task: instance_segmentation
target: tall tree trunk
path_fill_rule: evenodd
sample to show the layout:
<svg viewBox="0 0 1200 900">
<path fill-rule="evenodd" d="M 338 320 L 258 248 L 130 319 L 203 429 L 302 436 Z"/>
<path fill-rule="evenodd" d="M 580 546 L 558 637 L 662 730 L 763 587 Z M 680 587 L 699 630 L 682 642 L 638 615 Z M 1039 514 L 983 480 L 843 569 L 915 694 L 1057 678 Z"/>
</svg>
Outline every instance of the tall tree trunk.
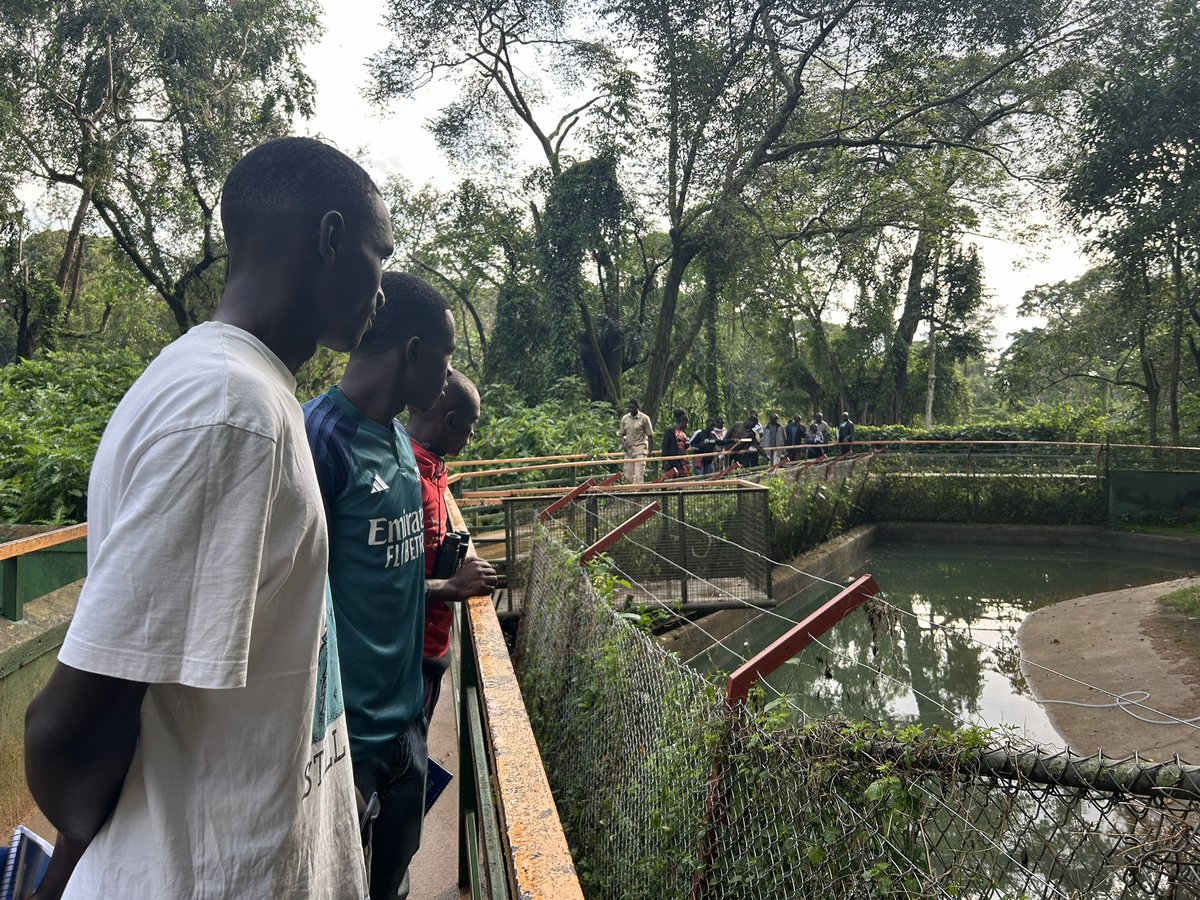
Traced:
<svg viewBox="0 0 1200 900">
<path fill-rule="evenodd" d="M 933 410 L 937 378 L 936 371 L 937 355 L 936 332 L 936 317 L 931 314 L 929 318 L 929 349 L 927 391 L 925 410 L 925 429 L 931 429 L 933 424 Z"/>
<path fill-rule="evenodd" d="M 611 253 L 602 245 L 597 252 L 597 260 L 599 280 L 604 302 L 605 313 L 609 327 L 605 350 L 604 363 L 616 390 L 610 401 L 620 408 L 623 392 L 622 376 L 625 370 L 625 337 L 622 318 L 620 269 L 615 263 Z"/>
<path fill-rule="evenodd" d="M 81 284 L 82 269 L 86 256 L 86 241 L 84 235 L 80 235 L 74 265 L 71 272 L 69 289 L 67 294 L 63 317 L 63 325 L 68 326 L 78 297 Z"/>
<path fill-rule="evenodd" d="M 82 250 L 82 227 L 93 196 L 94 182 L 90 179 L 85 179 L 79 202 L 68 233 L 63 253 L 55 279 L 55 284 L 60 290 L 65 291 L 73 267 L 78 266 Z"/>
<path fill-rule="evenodd" d="M 1181 371 L 1182 345 L 1182 330 L 1183 310 L 1178 308 L 1173 313 L 1171 361 L 1169 373 L 1168 396 L 1170 441 L 1172 446 L 1179 446 L 1181 438 L 1180 429 L 1179 390 Z"/>
<path fill-rule="evenodd" d="M 721 415 L 722 392 L 718 352 L 717 328 L 718 294 L 719 288 L 715 273 L 710 271 L 706 273 L 704 323 L 705 335 L 704 385 L 706 414 L 714 418 Z"/>
<path fill-rule="evenodd" d="M 1149 434 L 1149 443 L 1158 444 L 1158 409 L 1161 392 L 1161 385 L 1153 362 L 1147 350 L 1147 328 L 1144 323 L 1139 325 L 1137 333 L 1137 340 L 1144 379 L 1144 389 L 1147 399 L 1147 422 Z"/>
<path fill-rule="evenodd" d="M 32 331 L 31 302 L 29 286 L 30 278 L 29 269 L 24 259 L 24 232 L 18 234 L 17 266 L 22 278 L 17 288 L 17 312 L 16 316 L 17 330 L 15 348 L 15 356 L 18 360 L 31 358 L 34 351 Z"/>
<path fill-rule="evenodd" d="M 1172 446 L 1180 446 L 1180 438 L 1179 388 L 1181 375 L 1183 332 L 1183 322 L 1185 302 L 1184 289 L 1184 279 L 1181 256 L 1178 247 L 1173 247 L 1171 257 L 1174 304 L 1172 318 L 1171 358 L 1168 391 L 1170 441 Z"/>
<path fill-rule="evenodd" d="M 908 364 L 912 343 L 918 326 L 923 317 L 922 300 L 922 282 L 929 269 L 936 244 L 936 233 L 923 228 L 918 233 L 913 250 L 903 309 L 891 345 L 886 370 L 890 376 L 886 387 L 887 393 L 885 415 L 890 423 L 900 423 L 908 384 Z"/>
<path fill-rule="evenodd" d="M 696 250 L 685 245 L 677 231 L 671 230 L 672 248 L 671 261 L 665 278 L 661 303 L 655 329 L 655 337 L 649 362 L 649 368 L 643 406 L 652 419 L 658 418 L 659 408 L 666 393 L 669 382 L 674 376 L 678 367 L 678 358 L 672 355 L 672 343 L 675 318 L 682 282 L 686 269 L 696 254 Z"/>
</svg>

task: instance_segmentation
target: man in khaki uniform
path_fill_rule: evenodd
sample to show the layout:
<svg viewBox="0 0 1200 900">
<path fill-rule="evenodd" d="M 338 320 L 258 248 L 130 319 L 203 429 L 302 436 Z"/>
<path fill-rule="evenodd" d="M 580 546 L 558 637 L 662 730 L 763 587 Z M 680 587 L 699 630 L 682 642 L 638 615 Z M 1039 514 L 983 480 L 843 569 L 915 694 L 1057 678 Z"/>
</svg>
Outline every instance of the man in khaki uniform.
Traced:
<svg viewBox="0 0 1200 900">
<path fill-rule="evenodd" d="M 626 483 L 643 483 L 647 457 L 653 432 L 653 425 L 648 415 L 640 411 L 636 400 L 630 400 L 627 413 L 621 419 L 619 432 L 625 455 L 624 476 Z"/>
</svg>

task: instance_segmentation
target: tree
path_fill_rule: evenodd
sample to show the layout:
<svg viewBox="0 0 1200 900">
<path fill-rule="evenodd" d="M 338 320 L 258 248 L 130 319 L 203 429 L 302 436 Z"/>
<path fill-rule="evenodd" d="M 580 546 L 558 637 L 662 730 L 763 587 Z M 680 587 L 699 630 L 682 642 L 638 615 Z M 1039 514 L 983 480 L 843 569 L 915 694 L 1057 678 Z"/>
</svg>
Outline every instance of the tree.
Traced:
<svg viewBox="0 0 1200 900">
<path fill-rule="evenodd" d="M 983 267 L 976 247 L 971 246 L 965 251 L 952 245 L 927 297 L 926 320 L 928 324 L 928 372 L 925 411 L 925 428 L 932 428 L 939 358 L 953 363 L 982 355 L 986 344 L 984 331 L 989 323 L 989 317 L 981 315 L 985 302 L 983 287 Z M 939 338 L 944 347 L 939 357 Z"/>
<path fill-rule="evenodd" d="M 93 211 L 141 275 L 165 301 L 180 332 L 205 316 L 220 291 L 210 282 L 225 254 L 215 222 L 217 196 L 228 169 L 250 146 L 290 131 L 293 116 L 310 112 L 312 87 L 299 62 L 300 47 L 316 33 L 316 7 L 310 0 L 254 0 L 233 4 L 208 4 L 192 0 L 68 3 L 57 0 L 22 0 L 0 8 L 0 69 L 5 87 L 0 93 L 0 138 L 17 146 L 26 175 L 79 194 L 54 282 L 61 292 L 79 267 L 88 214 Z"/>
<path fill-rule="evenodd" d="M 702 331 L 710 342 L 723 275 L 712 237 L 730 233 L 725 223 L 758 211 L 756 201 L 789 181 L 822 183 L 823 173 L 886 171 L 914 155 L 970 151 L 1006 160 L 1012 148 L 1000 142 L 1000 123 L 1037 113 L 1038 91 L 1088 29 L 1077 5 L 1066 0 L 1031 0 L 1001 10 L 981 2 L 949 5 L 915 0 L 819 2 L 767 0 L 747 6 L 733 0 L 619 0 L 613 4 L 456 4 L 453 13 L 434 3 L 427 15 L 407 0 L 389 4 L 396 42 L 380 60 L 379 98 L 415 91 L 432 74 L 453 72 L 464 90 L 438 121 L 434 133 L 467 158 L 496 147 L 515 125 L 526 128 L 541 149 L 552 179 L 563 173 L 567 136 L 585 116 L 593 125 L 590 157 L 615 146 L 625 177 L 636 174 L 644 221 L 665 221 L 669 244 L 646 265 L 653 313 L 642 404 L 653 413 Z M 556 97 L 547 84 L 567 71 L 554 65 L 563 58 L 578 60 L 572 84 L 582 101 L 555 115 L 545 113 Z M 831 231 L 811 203 L 779 230 L 800 243 Z M 606 39 L 628 48 L 643 79 L 625 75 Z M 694 263 L 705 271 L 697 297 L 682 291 Z M 630 122 L 639 122 L 636 146 L 620 141 Z"/>
<path fill-rule="evenodd" d="M 1187 0 L 1160 0 L 1123 25 L 1104 74 L 1090 85 L 1085 100 L 1078 158 L 1071 169 L 1063 198 L 1077 222 L 1092 233 L 1095 247 L 1122 268 L 1139 309 L 1135 321 L 1151 318 L 1163 302 L 1168 349 L 1165 373 L 1171 442 L 1180 442 L 1180 394 L 1182 346 L 1185 338 L 1200 372 L 1200 278 L 1200 8 Z M 1147 370 L 1144 381 L 1158 385 L 1159 374 Z M 1144 364 L 1150 365 L 1150 354 L 1143 354 Z"/>
<path fill-rule="evenodd" d="M 1046 317 L 1046 325 L 1017 333 L 1002 356 L 998 372 L 1001 391 L 1012 403 L 1045 395 L 1067 383 L 1089 383 L 1100 387 L 1099 397 L 1106 406 L 1113 391 L 1132 390 L 1142 394 L 1145 418 L 1151 442 L 1158 442 L 1158 413 L 1161 391 L 1161 366 L 1155 354 L 1156 334 L 1161 323 L 1160 306 L 1144 293 L 1144 285 L 1111 267 L 1093 269 L 1074 281 L 1041 286 L 1025 294 L 1020 309 L 1021 315 Z"/>
<path fill-rule="evenodd" d="M 449 2 L 417 3 L 412 0 L 390 0 L 387 16 L 394 38 L 386 50 L 375 57 L 374 97 L 380 102 L 415 91 L 433 74 L 450 72 L 459 87 L 459 96 L 444 108 L 432 128 L 440 144 L 456 159 L 491 166 L 511 159 L 512 134 L 518 128 L 532 139 L 545 164 L 523 182 L 536 249 L 533 277 L 504 295 L 520 304 L 502 307 L 524 319 L 535 306 L 549 319 L 539 367 L 552 379 L 537 390 L 544 390 L 565 374 L 582 374 L 594 397 L 620 403 L 622 378 L 633 347 L 623 320 L 629 297 L 624 289 L 622 243 L 627 210 L 615 172 L 635 80 L 617 52 L 602 38 L 588 32 L 573 4 L 556 2 L 510 3 Z M 581 145 L 592 151 L 585 159 L 568 150 Z M 531 388 L 528 370 L 520 380 Z"/>
</svg>

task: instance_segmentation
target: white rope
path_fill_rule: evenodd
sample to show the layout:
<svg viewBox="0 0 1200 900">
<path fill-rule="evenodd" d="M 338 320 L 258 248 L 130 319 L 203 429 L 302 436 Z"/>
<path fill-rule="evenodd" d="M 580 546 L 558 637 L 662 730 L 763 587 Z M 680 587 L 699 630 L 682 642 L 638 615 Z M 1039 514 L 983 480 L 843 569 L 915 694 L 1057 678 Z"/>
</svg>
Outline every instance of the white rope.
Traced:
<svg viewBox="0 0 1200 900">
<path fill-rule="evenodd" d="M 927 621 L 931 626 L 962 637 L 971 642 L 1015 659 L 1108 697 L 1115 702 L 1092 707 L 1097 708 L 1120 708 L 1128 714 L 1149 724 L 1170 725 L 1180 725 L 1200 730 L 1200 716 L 1185 719 L 1146 705 L 1144 701 L 1150 697 L 1148 692 L 1138 690 L 1117 694 L 1027 658 L 1017 653 L 979 641 L 966 631 L 923 619 L 914 613 L 896 606 L 889 602 L 881 592 L 871 598 L 921 622 Z M 802 570 L 787 563 L 781 563 L 764 554 L 718 535 L 712 535 L 713 539 L 729 544 L 779 567 L 786 568 L 813 580 L 841 590 L 846 586 Z M 734 598 L 749 606 L 794 624 L 800 623 L 770 609 L 757 607 L 740 598 Z M 1133 713 L 1129 706 L 1135 706 L 1148 713 L 1161 717 L 1164 721 L 1156 721 L 1145 719 Z M 698 527 L 685 522 L 664 512 L 659 512 L 660 516 L 689 528 L 709 534 Z M 636 501 L 613 495 L 614 499 L 637 505 Z M 1141 701 L 1131 699 L 1128 695 L 1146 694 Z M 1076 701 L 1038 701 L 1042 703 L 1052 702 L 1073 705 Z M 799 594 L 799 591 L 780 601 L 781 605 Z M 702 581 L 706 580 L 688 573 L 692 577 Z"/>
<path fill-rule="evenodd" d="M 1200 730 L 1200 716 L 1184 719 L 1145 704 L 1151 695 L 1149 691 L 1137 689 L 1118 694 L 1079 679 L 999 646 L 985 643 L 974 638 L 969 632 L 927 619 L 893 604 L 881 595 L 876 598 L 879 602 L 904 615 L 911 617 L 919 623 L 959 636 L 974 644 L 1044 671 L 1110 698 L 1114 702 L 1099 704 L 1092 704 L 1075 701 L 1055 700 L 1037 700 L 1042 704 L 1056 704 L 1098 709 L 1117 708 L 1147 724 L 1162 725 L 1181 725 Z M 1130 707 L 1135 707 L 1143 711 L 1161 717 L 1162 721 L 1147 719 L 1134 713 Z"/>
</svg>

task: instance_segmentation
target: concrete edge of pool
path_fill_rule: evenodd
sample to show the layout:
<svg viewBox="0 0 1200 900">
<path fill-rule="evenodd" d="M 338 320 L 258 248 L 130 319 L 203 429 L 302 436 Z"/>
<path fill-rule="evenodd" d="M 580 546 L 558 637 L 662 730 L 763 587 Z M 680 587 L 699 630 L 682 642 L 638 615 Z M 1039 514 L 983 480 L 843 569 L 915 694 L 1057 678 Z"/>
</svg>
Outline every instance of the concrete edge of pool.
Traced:
<svg viewBox="0 0 1200 900">
<path fill-rule="evenodd" d="M 1044 666 L 1117 693 L 1134 689 L 1152 690 L 1151 706 L 1160 698 L 1165 711 L 1183 718 L 1200 713 L 1200 622 L 1196 623 L 1196 642 L 1173 653 L 1171 629 L 1156 616 L 1156 598 L 1172 588 L 1199 580 L 1180 579 L 1151 585 L 1066 600 L 1030 614 L 1019 629 L 1021 653 Z M 1062 549 L 1093 549 L 1195 560 L 1200 573 L 1200 539 L 1114 531 L 1101 527 L 910 523 L 887 523 L 857 527 L 790 561 L 775 572 L 775 596 L 788 598 L 813 584 L 809 575 L 828 577 L 865 556 L 876 543 L 971 544 L 999 546 L 1032 544 Z M 1077 752 L 1088 754 L 1100 749 L 1120 757 L 1136 752 L 1152 759 L 1165 759 L 1177 753 L 1188 762 L 1200 761 L 1200 731 L 1186 726 L 1156 726 L 1143 723 L 1119 710 L 1046 705 L 1045 709 L 1064 742 Z M 1047 632 L 1044 640 L 1039 636 L 1043 626 L 1057 629 L 1054 611 L 1082 606 L 1078 621 L 1087 623 L 1087 603 L 1103 597 L 1145 612 L 1124 616 L 1110 614 L 1087 631 L 1072 626 L 1070 645 L 1050 642 L 1064 638 Z M 1028 664 L 1021 669 L 1038 700 L 1059 699 L 1093 703 L 1111 700 Z M 753 610 L 723 610 L 704 617 L 704 632 L 723 640 L 759 614 Z M 675 629 L 659 639 L 663 646 L 686 659 L 702 652 L 710 641 L 697 629 Z M 1124 655 L 1123 666 L 1109 674 L 1102 670 Z M 1133 679 L 1145 682 L 1113 689 L 1114 685 Z M 1139 648 L 1120 653 L 1122 643 Z M 1139 677 L 1153 670 L 1153 680 Z M 1075 690 L 1059 690 L 1062 684 Z M 1147 626 L 1152 634 L 1140 633 Z"/>
</svg>

